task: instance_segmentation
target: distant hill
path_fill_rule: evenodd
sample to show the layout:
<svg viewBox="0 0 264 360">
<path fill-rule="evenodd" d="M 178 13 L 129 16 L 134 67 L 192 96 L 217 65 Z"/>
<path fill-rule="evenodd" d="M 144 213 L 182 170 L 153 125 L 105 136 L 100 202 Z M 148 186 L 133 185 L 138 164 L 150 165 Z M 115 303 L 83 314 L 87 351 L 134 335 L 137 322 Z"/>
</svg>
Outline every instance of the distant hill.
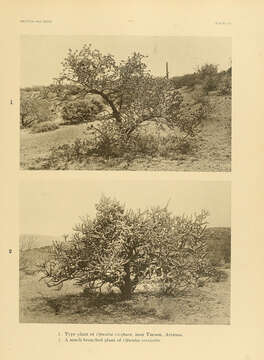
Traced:
<svg viewBox="0 0 264 360">
<path fill-rule="evenodd" d="M 21 234 L 19 238 L 19 247 L 21 248 L 30 249 L 43 247 L 47 246 L 51 246 L 54 240 L 58 241 L 62 241 L 63 240 L 63 236 L 51 236 L 47 235 L 29 234 Z"/>
<path fill-rule="evenodd" d="M 215 265 L 216 265 L 222 262 L 229 263 L 230 263 L 231 259 L 231 228 L 229 227 L 212 227 L 207 229 L 205 235 L 207 240 L 210 260 Z"/>
</svg>

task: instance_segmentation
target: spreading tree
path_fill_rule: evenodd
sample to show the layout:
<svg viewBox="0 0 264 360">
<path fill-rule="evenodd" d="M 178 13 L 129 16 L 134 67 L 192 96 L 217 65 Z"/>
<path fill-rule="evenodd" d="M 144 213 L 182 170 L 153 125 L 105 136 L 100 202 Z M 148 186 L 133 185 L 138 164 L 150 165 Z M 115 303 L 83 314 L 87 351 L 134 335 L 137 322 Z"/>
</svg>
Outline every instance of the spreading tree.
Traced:
<svg viewBox="0 0 264 360">
<path fill-rule="evenodd" d="M 149 119 L 161 123 L 165 121 L 171 128 L 178 127 L 187 134 L 193 135 L 194 131 L 197 127 L 197 119 L 190 118 L 184 125 L 179 110 L 183 103 L 183 98 L 179 91 L 175 89 L 173 83 L 165 78 L 155 78 L 150 74 L 144 61 L 145 56 L 135 52 L 125 60 L 117 62 L 111 54 L 103 55 L 99 50 L 93 49 L 91 45 L 84 45 L 82 49 L 74 51 L 69 49 L 68 54 L 62 63 L 63 68 L 59 78 L 57 80 L 57 84 L 77 84 L 84 94 L 95 94 L 101 96 L 108 108 L 115 127 L 121 131 L 123 137 L 127 138 L 145 121 Z M 107 124 L 103 123 L 102 126 L 92 128 L 102 136 L 107 136 L 104 131 Z"/>
</svg>

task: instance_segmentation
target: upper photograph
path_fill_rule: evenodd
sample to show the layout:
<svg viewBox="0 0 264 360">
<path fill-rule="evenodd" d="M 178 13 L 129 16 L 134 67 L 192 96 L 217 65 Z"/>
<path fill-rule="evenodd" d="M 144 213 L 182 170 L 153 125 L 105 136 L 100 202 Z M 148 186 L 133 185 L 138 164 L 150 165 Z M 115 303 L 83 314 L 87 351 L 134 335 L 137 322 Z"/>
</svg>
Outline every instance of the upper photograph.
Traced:
<svg viewBox="0 0 264 360">
<path fill-rule="evenodd" d="M 39 36 L 23 35 L 20 40 L 20 170 L 98 170 L 224 172 L 231 172 L 231 146 L 232 62 L 232 42 L 230 37 L 172 37 L 120 36 Z"/>
</svg>

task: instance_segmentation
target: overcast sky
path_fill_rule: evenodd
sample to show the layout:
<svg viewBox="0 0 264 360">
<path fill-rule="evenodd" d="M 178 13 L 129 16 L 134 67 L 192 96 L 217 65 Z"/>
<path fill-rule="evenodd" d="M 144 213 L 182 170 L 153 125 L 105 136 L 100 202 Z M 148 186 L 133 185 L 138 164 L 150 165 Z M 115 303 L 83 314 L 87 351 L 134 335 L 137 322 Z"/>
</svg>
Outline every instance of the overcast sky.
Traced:
<svg viewBox="0 0 264 360">
<path fill-rule="evenodd" d="M 164 206 L 169 201 L 168 209 L 176 215 L 189 214 L 205 209 L 210 212 L 209 222 L 211 226 L 230 226 L 231 222 L 230 207 L 230 183 L 223 181 L 189 181 L 161 180 L 157 177 L 153 180 L 135 179 L 131 180 L 89 179 L 79 179 L 68 177 L 64 180 L 60 177 L 55 180 L 40 180 L 32 179 L 22 180 L 20 186 L 20 233 L 28 233 L 59 236 L 65 233 L 69 233 L 82 216 L 89 214 L 92 218 L 95 214 L 94 204 L 98 202 L 102 194 L 115 198 L 123 203 L 129 208 L 137 208 L 144 209 L 157 205 Z"/>
<path fill-rule="evenodd" d="M 58 76 L 61 70 L 61 63 L 65 57 L 69 48 L 76 49 L 80 49 L 85 44 L 91 43 L 94 48 L 98 49 L 104 54 L 109 53 L 115 56 L 117 60 L 124 59 L 136 51 L 148 56 L 146 62 L 153 75 L 165 75 L 165 63 L 169 62 L 169 72 L 171 77 L 193 72 L 197 66 L 206 63 L 219 64 L 219 70 L 225 70 L 230 66 L 231 54 L 231 38 L 223 37 L 156 37 L 134 36 L 39 36 L 23 35 L 21 38 L 21 87 L 37 85 L 48 85 L 52 82 L 53 78 Z"/>
</svg>

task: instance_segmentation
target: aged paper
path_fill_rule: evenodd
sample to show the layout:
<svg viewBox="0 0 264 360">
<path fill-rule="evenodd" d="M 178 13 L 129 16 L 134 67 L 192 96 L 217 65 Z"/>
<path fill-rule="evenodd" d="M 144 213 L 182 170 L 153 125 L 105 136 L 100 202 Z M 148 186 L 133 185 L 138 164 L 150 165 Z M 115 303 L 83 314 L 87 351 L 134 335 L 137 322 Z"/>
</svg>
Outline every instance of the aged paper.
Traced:
<svg viewBox="0 0 264 360">
<path fill-rule="evenodd" d="M 238 3 L 223 2 L 137 1 L 133 2 L 111 1 L 76 1 L 34 2 L 25 0 L 18 2 L 2 2 L 1 39 L 2 50 L 1 65 L 2 72 L 1 99 L 1 224 L 1 358 L 6 359 L 23 359 L 56 357 L 60 358 L 85 357 L 95 358 L 150 357 L 156 359 L 162 357 L 188 359 L 192 358 L 257 360 L 263 357 L 261 340 L 263 335 L 263 293 L 262 289 L 263 265 L 262 255 L 263 251 L 262 207 L 263 191 L 261 184 L 263 176 L 262 104 L 263 54 L 263 3 L 256 1 L 245 1 Z M 37 170 L 22 169 L 20 165 L 20 130 L 19 125 L 21 74 L 22 39 L 34 37 L 68 38 L 72 37 L 123 36 L 141 37 L 214 38 L 232 39 L 232 169 L 197 170 L 141 169 L 134 171 L 93 171 L 89 168 L 81 170 Z M 87 183 L 90 187 L 88 194 L 92 198 L 96 192 L 113 194 L 132 207 L 145 207 L 160 204 L 159 195 L 173 208 L 174 204 L 174 186 L 197 199 L 196 193 L 205 194 L 199 204 L 207 204 L 214 212 L 214 205 L 218 214 L 211 226 L 231 226 L 231 305 L 228 321 L 182 323 L 161 321 L 151 322 L 130 322 L 78 323 L 73 314 L 72 321 L 48 321 L 44 312 L 41 321 L 21 321 L 19 285 L 19 235 L 27 230 L 26 221 L 37 224 L 44 208 L 42 228 L 36 226 L 35 230 L 45 235 L 46 217 L 49 213 L 51 223 L 60 224 L 65 212 L 65 232 L 69 231 L 69 214 L 73 214 L 72 208 L 80 206 L 80 216 L 86 211 L 80 194 L 75 198 L 69 193 L 77 187 L 81 189 Z M 136 332 L 141 338 L 154 341 L 123 341 L 127 338 L 134 339 Z M 192 204 L 191 197 L 182 200 L 181 211 L 186 211 L 185 203 Z M 47 67 L 53 55 L 47 45 Z M 45 60 L 35 72 L 44 73 Z M 49 235 L 62 235 L 59 226 Z M 85 341 L 92 337 L 100 338 L 104 341 Z M 82 341 L 70 341 L 71 336 Z M 105 341 L 106 337 L 117 341 Z M 147 333 L 156 334 L 150 338 Z"/>
</svg>

